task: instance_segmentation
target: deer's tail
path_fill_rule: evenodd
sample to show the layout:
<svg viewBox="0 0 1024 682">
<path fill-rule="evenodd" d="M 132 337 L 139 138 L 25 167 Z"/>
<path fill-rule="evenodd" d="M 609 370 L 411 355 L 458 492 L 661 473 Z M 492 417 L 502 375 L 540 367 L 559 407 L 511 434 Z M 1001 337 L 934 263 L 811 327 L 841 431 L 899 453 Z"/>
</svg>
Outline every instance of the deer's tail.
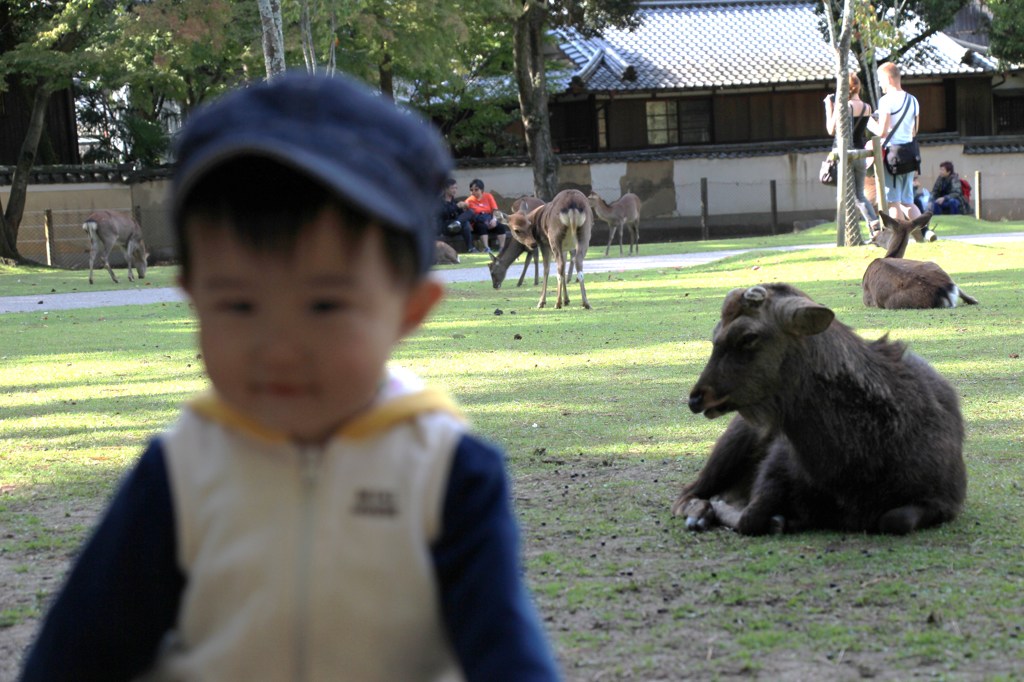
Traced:
<svg viewBox="0 0 1024 682">
<path fill-rule="evenodd" d="M 586 223 L 587 215 L 583 208 L 572 203 L 560 210 L 559 217 L 560 222 L 567 227 L 566 236 L 566 241 L 570 242 L 569 249 L 574 250 L 576 246 L 579 231 Z"/>
<path fill-rule="evenodd" d="M 88 233 L 91 240 L 95 241 L 96 236 L 96 232 L 98 228 L 98 224 L 95 220 L 89 219 L 83 223 L 82 228 L 84 230 Z"/>
</svg>

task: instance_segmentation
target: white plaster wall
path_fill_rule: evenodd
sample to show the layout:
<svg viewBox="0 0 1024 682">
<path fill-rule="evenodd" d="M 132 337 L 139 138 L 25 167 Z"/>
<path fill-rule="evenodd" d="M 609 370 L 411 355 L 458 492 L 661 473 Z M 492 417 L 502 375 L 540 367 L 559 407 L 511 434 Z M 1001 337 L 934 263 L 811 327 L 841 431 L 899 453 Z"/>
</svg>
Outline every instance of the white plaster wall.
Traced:
<svg viewBox="0 0 1024 682">
<path fill-rule="evenodd" d="M 627 164 L 623 162 L 611 162 L 613 163 L 591 164 L 591 177 L 592 191 L 596 192 L 607 202 L 611 202 L 618 198 L 623 193 L 621 189 L 623 177 L 627 175 Z"/>
</svg>

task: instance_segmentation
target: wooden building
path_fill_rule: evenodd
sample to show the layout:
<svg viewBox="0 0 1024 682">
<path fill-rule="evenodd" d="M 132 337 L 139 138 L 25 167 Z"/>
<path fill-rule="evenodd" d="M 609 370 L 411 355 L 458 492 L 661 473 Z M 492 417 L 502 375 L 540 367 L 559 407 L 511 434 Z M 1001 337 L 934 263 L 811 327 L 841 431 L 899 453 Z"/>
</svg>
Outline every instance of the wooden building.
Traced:
<svg viewBox="0 0 1024 682">
<path fill-rule="evenodd" d="M 567 28 L 556 32 L 560 54 L 569 66 L 550 102 L 553 143 L 561 153 L 586 153 L 696 146 L 814 140 L 826 137 L 822 99 L 835 88 L 833 59 L 815 3 L 789 0 L 758 0 L 724 1 L 671 0 L 639 3 L 640 27 L 633 31 L 610 29 L 601 37 L 587 37 Z M 900 60 L 904 87 L 921 101 L 920 133 L 977 136 L 1024 133 L 1017 111 L 1024 92 L 1009 87 L 993 60 L 939 32 L 926 40 Z M 996 115 L 995 101 L 1004 113 Z"/>
</svg>

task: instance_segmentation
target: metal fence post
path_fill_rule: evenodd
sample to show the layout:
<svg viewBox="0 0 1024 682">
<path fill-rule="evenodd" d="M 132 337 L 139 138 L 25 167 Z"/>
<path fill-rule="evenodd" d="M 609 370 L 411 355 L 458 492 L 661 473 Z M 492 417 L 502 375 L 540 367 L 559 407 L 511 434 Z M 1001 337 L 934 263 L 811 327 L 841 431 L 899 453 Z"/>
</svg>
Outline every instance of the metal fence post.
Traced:
<svg viewBox="0 0 1024 682">
<path fill-rule="evenodd" d="M 976 220 L 981 220 L 982 214 L 982 174 L 980 170 L 976 170 L 974 173 L 974 197 L 975 205 L 974 210 Z"/>
<path fill-rule="evenodd" d="M 709 229 L 708 218 L 709 214 L 708 199 L 708 182 L 707 178 L 701 178 L 700 183 L 701 220 L 701 232 L 703 240 L 709 240 Z"/>
<path fill-rule="evenodd" d="M 771 232 L 772 236 L 776 235 L 778 231 L 778 219 L 777 196 L 777 191 L 776 180 L 772 179 L 770 182 L 770 193 L 771 215 Z"/>
<path fill-rule="evenodd" d="M 54 233 L 53 224 L 53 217 L 51 209 L 44 209 L 43 233 L 45 260 L 45 264 L 49 267 L 53 267 L 53 261 L 52 257 Z"/>
</svg>

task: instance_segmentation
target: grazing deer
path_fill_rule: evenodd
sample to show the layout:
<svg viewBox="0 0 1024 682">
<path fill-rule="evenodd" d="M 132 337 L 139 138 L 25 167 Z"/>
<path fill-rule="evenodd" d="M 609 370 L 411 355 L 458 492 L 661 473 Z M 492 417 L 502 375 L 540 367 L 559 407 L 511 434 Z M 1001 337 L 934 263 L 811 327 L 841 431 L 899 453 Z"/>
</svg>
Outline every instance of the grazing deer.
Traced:
<svg viewBox="0 0 1024 682">
<path fill-rule="evenodd" d="M 962 453 L 964 426 L 956 390 L 923 359 L 885 337 L 868 343 L 834 318 L 833 310 L 818 304 L 791 285 L 777 283 L 732 290 L 726 297 L 714 333 L 712 354 L 689 396 L 690 411 L 714 418 L 732 412 L 737 413 L 717 441 L 697 479 L 683 488 L 672 508 L 675 515 L 685 516 L 688 530 L 705 530 L 718 522 L 748 535 L 808 529 L 825 529 L 903 534 L 956 518 L 966 495 L 966 474 Z"/>
<path fill-rule="evenodd" d="M 922 231 L 932 216 L 931 212 L 925 213 L 911 221 L 898 220 L 882 214 L 883 224 L 891 231 L 885 256 L 874 260 L 867 267 L 862 279 L 863 301 L 865 305 L 888 309 L 917 309 L 955 307 L 960 299 L 969 304 L 976 304 L 977 300 L 958 287 L 947 273 L 934 262 L 903 259 L 911 233 L 920 227 Z"/>
<path fill-rule="evenodd" d="M 81 227 L 88 233 L 90 241 L 90 256 L 89 283 L 93 284 L 93 272 L 97 254 L 102 253 L 104 265 L 115 283 L 119 282 L 109 262 L 109 255 L 115 245 L 120 246 L 127 263 L 129 281 L 134 281 L 132 267 L 137 270 L 139 279 L 143 279 L 146 273 L 148 253 L 142 235 L 141 228 L 135 220 L 126 214 L 108 210 L 99 210 L 90 214 Z"/>
<path fill-rule="evenodd" d="M 537 208 L 544 205 L 545 202 L 539 198 L 534 196 L 522 196 L 513 201 L 512 206 L 512 212 L 524 215 Z M 526 256 L 523 270 L 517 282 L 517 287 L 521 287 L 525 278 L 529 266 L 532 261 L 534 268 L 534 285 L 539 284 L 539 255 L 536 250 L 526 250 Z M 506 221 L 506 225 L 510 224 Z"/>
<path fill-rule="evenodd" d="M 623 255 L 623 234 L 628 226 L 630 236 L 630 249 L 629 254 L 633 255 L 634 244 L 639 255 L 639 225 L 641 202 L 638 196 L 632 193 L 626 193 L 610 204 L 606 203 L 596 192 L 591 192 L 589 200 L 597 217 L 608 223 L 610 230 L 608 244 L 604 255 L 608 256 L 616 232 L 619 236 L 620 255 Z"/>
<path fill-rule="evenodd" d="M 593 212 L 585 195 L 578 190 L 570 189 L 559 192 L 549 203 L 534 209 L 525 215 L 513 214 L 509 219 L 509 225 L 515 239 L 531 250 L 540 247 L 544 263 L 544 275 L 542 291 L 537 307 L 542 308 L 546 306 L 546 297 L 550 271 L 550 261 L 553 255 L 556 263 L 558 286 L 557 309 L 569 304 L 567 280 L 574 266 L 580 287 L 583 308 L 590 309 L 590 305 L 586 295 L 582 263 L 589 245 L 593 221 Z M 566 270 L 567 260 L 565 255 L 567 250 L 571 252 L 570 270 Z"/>
<path fill-rule="evenodd" d="M 499 289 L 504 281 L 509 267 L 525 252 L 526 258 L 522 272 L 517 283 L 517 287 L 522 286 L 530 264 L 534 264 L 535 275 L 534 280 L 535 285 L 539 282 L 538 269 L 538 258 L 536 249 L 532 250 L 526 248 L 522 243 L 515 239 L 507 239 L 504 245 L 496 256 L 491 253 L 491 261 L 488 266 L 494 288 Z"/>
</svg>

